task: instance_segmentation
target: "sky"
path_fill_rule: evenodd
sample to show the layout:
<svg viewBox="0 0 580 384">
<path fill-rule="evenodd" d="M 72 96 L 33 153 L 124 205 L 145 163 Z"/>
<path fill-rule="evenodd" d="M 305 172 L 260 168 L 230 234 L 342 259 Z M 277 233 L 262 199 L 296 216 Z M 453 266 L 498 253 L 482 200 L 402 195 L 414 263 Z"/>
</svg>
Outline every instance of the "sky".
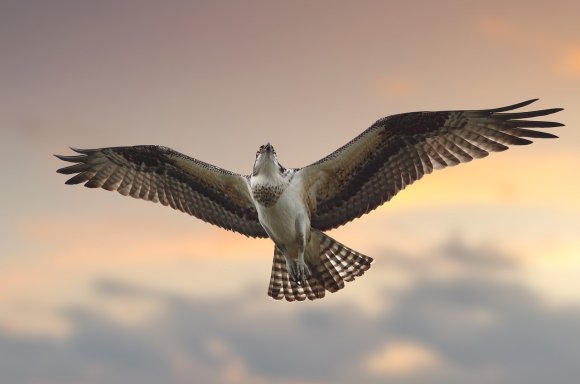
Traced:
<svg viewBox="0 0 580 384">
<path fill-rule="evenodd" d="M 580 376 L 580 180 L 576 175 L 580 166 L 580 34 L 578 1 L 356 1 L 55 1 L 0 0 L 0 168 L 3 179 L 0 225 L 0 383 L 265 383 L 312 384 L 339 383 L 572 383 Z M 485 159 L 435 172 L 410 186 L 378 210 L 329 233 L 340 242 L 375 259 L 372 269 L 345 289 L 314 302 L 288 303 L 266 297 L 273 247 L 268 239 L 251 239 L 225 231 L 168 208 L 104 191 L 64 185 L 65 178 L 54 171 L 63 165 L 53 154 L 69 154 L 69 146 L 84 148 L 145 144 L 162 144 L 199 159 L 242 174 L 250 173 L 257 147 L 271 141 L 284 167 L 300 167 L 324 157 L 385 115 L 422 110 L 480 109 L 504 106 L 532 98 L 541 99 L 527 108 L 565 108 L 551 119 L 567 125 L 550 131 L 561 137 L 491 155 Z"/>
</svg>

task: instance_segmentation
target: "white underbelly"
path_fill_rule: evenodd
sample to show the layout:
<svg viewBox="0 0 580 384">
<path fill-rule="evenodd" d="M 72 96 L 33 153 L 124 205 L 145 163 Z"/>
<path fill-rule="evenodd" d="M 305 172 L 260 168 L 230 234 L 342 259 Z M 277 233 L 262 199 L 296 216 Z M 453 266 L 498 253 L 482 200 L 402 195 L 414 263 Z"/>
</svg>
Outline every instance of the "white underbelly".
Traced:
<svg viewBox="0 0 580 384">
<path fill-rule="evenodd" d="M 274 241 L 282 244 L 286 246 L 290 246 L 296 243 L 299 235 L 298 230 L 303 232 L 309 228 L 309 222 L 305 205 L 300 197 L 294 188 L 288 188 L 273 206 L 267 208 L 257 203 L 257 209 L 260 222 L 267 232 L 272 235 Z"/>
</svg>

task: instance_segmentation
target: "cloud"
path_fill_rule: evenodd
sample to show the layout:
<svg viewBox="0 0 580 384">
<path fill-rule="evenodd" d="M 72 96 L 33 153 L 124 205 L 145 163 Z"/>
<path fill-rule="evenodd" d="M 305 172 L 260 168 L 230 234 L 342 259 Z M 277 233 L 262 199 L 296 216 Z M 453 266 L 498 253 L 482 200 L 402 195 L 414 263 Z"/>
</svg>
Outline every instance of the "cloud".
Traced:
<svg viewBox="0 0 580 384">
<path fill-rule="evenodd" d="M 0 292 L 0 321 L 12 332 L 21 332 L 33 329 L 39 332 L 66 333 L 66 326 L 46 310 L 49 308 L 90 300 L 90 282 L 104 276 L 145 281 L 149 284 L 163 286 L 171 290 L 183 292 L 200 292 L 200 295 L 213 296 L 233 293 L 253 281 L 261 281 L 266 287 L 269 276 L 273 246 L 266 240 L 249 239 L 237 234 L 210 227 L 197 231 L 191 230 L 197 223 L 188 216 L 174 218 L 171 211 L 160 209 L 161 217 L 155 216 L 155 208 L 151 214 L 135 212 L 112 219 L 110 215 L 69 214 L 23 217 L 15 222 L 14 248 L 7 254 L 2 254 L 3 267 L 0 271 L 0 278 L 3 288 Z M 136 304 L 145 313 L 149 304 Z M 140 201 L 128 201 L 143 205 L 155 205 Z M 213 277 L 219 273 L 224 280 L 220 281 Z"/>
<path fill-rule="evenodd" d="M 135 307 L 133 303 L 151 302 L 160 308 L 137 322 L 125 322 L 103 308 L 79 304 L 60 313 L 71 325 L 72 332 L 65 337 L 53 338 L 12 334 L 0 330 L 0 381 L 14 383 L 48 382 L 53 383 L 157 383 L 161 382 L 252 383 L 319 383 L 384 382 L 385 375 L 399 383 L 571 383 L 580 373 L 576 358 L 580 353 L 580 307 L 549 307 L 528 287 L 497 277 L 506 268 L 518 268 L 492 250 L 471 248 L 454 241 L 434 252 L 426 263 L 407 263 L 404 267 L 418 276 L 411 284 L 393 293 L 378 287 L 392 302 L 388 309 L 372 314 L 361 311 L 354 302 L 340 300 L 340 292 L 319 302 L 293 304 L 268 300 L 260 289 L 250 288 L 230 296 L 197 298 L 110 279 L 95 282 L 94 291 L 101 301 L 116 301 L 129 312 Z M 450 264 L 459 265 L 456 273 L 442 277 L 436 271 Z M 408 260 L 420 260 L 414 255 L 401 255 Z M 485 256 L 493 261 L 481 266 Z"/>
<path fill-rule="evenodd" d="M 422 345 L 414 342 L 404 341 L 395 341 L 387 344 L 379 351 L 369 357 L 367 364 L 370 372 L 376 374 L 390 376 L 404 376 L 435 367 L 440 363 L 440 358 L 437 353 Z"/>
</svg>

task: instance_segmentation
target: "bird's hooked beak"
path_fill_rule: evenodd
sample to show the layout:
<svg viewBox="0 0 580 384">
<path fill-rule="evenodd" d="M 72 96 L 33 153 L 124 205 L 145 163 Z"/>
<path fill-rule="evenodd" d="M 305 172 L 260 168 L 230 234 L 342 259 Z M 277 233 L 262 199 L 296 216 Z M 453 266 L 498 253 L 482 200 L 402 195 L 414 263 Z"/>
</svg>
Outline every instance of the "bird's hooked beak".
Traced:
<svg viewBox="0 0 580 384">
<path fill-rule="evenodd" d="M 268 143 L 262 146 L 261 149 L 262 153 L 268 158 L 271 159 L 275 159 L 276 157 L 276 152 L 273 146 L 268 142 Z"/>
</svg>

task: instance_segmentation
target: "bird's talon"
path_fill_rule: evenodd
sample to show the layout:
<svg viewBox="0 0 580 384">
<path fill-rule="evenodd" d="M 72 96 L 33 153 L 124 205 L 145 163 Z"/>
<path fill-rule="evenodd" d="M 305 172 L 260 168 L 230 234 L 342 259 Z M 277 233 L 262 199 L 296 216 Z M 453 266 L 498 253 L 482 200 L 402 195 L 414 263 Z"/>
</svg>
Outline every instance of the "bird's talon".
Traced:
<svg viewBox="0 0 580 384">
<path fill-rule="evenodd" d="M 305 281 L 312 275 L 307 265 L 303 262 L 297 261 L 289 266 L 288 273 L 291 280 L 299 286 L 305 286 Z"/>
</svg>

